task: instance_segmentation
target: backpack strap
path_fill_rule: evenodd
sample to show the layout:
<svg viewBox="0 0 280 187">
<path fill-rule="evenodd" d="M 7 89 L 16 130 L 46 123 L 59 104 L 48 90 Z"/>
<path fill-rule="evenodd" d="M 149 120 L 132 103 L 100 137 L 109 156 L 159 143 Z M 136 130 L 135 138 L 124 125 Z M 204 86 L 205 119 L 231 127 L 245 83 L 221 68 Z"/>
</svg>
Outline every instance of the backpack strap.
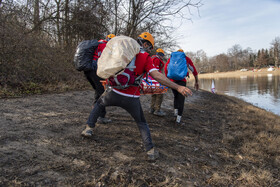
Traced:
<svg viewBox="0 0 280 187">
<path fill-rule="evenodd" d="M 142 82 L 143 76 L 144 78 L 145 73 L 142 73 L 142 74 L 135 78 L 134 84 L 131 86 L 140 86 Z"/>
<path fill-rule="evenodd" d="M 135 67 L 136 69 L 135 63 L 136 59 L 136 55 L 132 60 L 127 66 L 125 69 L 129 69 L 130 71 L 134 71 Z"/>
<path fill-rule="evenodd" d="M 114 77 L 115 83 L 116 81 L 117 86 L 113 86 L 114 88 L 123 89 L 128 87 L 128 83 L 130 79 L 130 75 L 124 72 L 121 74 L 127 77 L 127 79 L 128 79 L 126 84 L 124 85 L 120 85 L 122 84 L 118 81 L 117 76 Z"/>
</svg>

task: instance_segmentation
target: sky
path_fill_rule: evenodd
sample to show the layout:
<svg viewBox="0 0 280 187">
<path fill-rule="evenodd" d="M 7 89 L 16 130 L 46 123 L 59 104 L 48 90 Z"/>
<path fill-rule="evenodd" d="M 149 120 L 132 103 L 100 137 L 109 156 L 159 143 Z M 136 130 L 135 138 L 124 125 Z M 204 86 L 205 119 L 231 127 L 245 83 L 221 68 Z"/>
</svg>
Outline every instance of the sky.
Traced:
<svg viewBox="0 0 280 187">
<path fill-rule="evenodd" d="M 203 49 L 209 57 L 223 53 L 227 53 L 228 49 L 232 47 L 233 45 L 238 44 L 245 50 L 248 46 L 255 52 L 261 48 L 270 49 L 272 40 L 280 36 L 280 0 L 202 0 L 203 5 L 199 9 L 199 15 L 196 10 L 191 10 L 192 14 L 191 16 L 192 21 L 185 20 L 181 26 L 175 32 L 176 36 L 180 38 L 178 41 L 179 46 L 186 51 L 190 51 L 194 52 Z"/>
</svg>

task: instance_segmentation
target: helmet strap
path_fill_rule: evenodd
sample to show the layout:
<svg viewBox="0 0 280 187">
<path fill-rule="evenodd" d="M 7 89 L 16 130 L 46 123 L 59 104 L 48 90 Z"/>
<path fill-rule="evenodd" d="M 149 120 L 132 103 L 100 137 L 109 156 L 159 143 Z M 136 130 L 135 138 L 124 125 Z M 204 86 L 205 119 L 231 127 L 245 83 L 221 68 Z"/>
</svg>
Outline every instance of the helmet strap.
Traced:
<svg viewBox="0 0 280 187">
<path fill-rule="evenodd" d="M 138 42 L 145 51 L 147 52 L 147 51 L 152 49 L 154 47 L 151 45 L 148 47 L 144 47 L 144 43 L 147 42 L 148 43 L 150 42 L 139 37 L 138 40 Z"/>
<path fill-rule="evenodd" d="M 138 43 L 142 46 L 140 47 L 143 47 L 143 40 L 140 36 L 138 39 Z"/>
</svg>

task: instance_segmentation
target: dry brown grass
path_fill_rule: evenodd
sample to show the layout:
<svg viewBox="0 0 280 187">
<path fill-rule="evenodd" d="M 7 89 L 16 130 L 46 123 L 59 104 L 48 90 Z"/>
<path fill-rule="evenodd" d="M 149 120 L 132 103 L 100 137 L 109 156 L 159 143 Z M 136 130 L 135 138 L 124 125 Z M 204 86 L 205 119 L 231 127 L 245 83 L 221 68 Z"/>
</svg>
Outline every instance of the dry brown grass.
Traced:
<svg viewBox="0 0 280 187">
<path fill-rule="evenodd" d="M 254 71 L 249 71 L 241 72 L 240 70 L 228 72 L 220 72 L 214 73 L 198 74 L 199 78 L 205 78 L 205 79 L 209 78 L 213 79 L 211 78 L 228 77 L 232 77 L 249 76 L 263 76 L 268 74 L 279 75 L 280 75 L 280 68 L 276 68 L 275 71 L 267 71 L 267 68 L 263 68 L 262 70 L 261 68 L 259 72 L 258 70 L 253 72 Z M 194 79 L 194 77 L 192 76 L 190 76 L 190 80 Z"/>
<path fill-rule="evenodd" d="M 55 46 L 49 38 L 44 38 L 44 35 L 37 36 L 32 33 L 29 33 L 28 29 L 23 29 L 18 22 L 7 21 L 0 16 L 0 58 L 0 97 L 13 97 L 21 95 L 39 94 L 49 92 L 58 92 L 70 90 L 81 89 L 89 85 L 81 72 L 76 71 L 73 64 L 73 61 L 75 46 L 65 49 L 63 47 Z"/>
<path fill-rule="evenodd" d="M 273 184 L 269 181 L 273 181 L 273 179 L 272 175 L 269 171 L 257 169 L 253 169 L 255 170 L 246 171 L 242 170 L 241 174 L 237 180 L 238 181 L 245 186 L 270 186 Z"/>
</svg>

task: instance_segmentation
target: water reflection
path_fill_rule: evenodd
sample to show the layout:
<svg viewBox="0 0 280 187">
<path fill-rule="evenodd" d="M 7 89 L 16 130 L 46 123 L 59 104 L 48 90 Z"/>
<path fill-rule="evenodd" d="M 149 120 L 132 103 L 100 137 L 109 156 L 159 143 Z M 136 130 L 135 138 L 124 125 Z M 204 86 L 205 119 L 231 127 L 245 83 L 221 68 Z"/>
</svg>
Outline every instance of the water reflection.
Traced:
<svg viewBox="0 0 280 187">
<path fill-rule="evenodd" d="M 222 93 L 240 98 L 259 107 L 270 111 L 280 116 L 280 76 L 278 75 L 268 74 L 266 75 L 242 76 L 238 77 L 220 78 L 214 78 L 216 93 Z M 201 89 L 210 91 L 211 89 L 212 79 L 200 79 L 200 85 Z M 193 84 L 192 82 L 189 84 Z"/>
</svg>

